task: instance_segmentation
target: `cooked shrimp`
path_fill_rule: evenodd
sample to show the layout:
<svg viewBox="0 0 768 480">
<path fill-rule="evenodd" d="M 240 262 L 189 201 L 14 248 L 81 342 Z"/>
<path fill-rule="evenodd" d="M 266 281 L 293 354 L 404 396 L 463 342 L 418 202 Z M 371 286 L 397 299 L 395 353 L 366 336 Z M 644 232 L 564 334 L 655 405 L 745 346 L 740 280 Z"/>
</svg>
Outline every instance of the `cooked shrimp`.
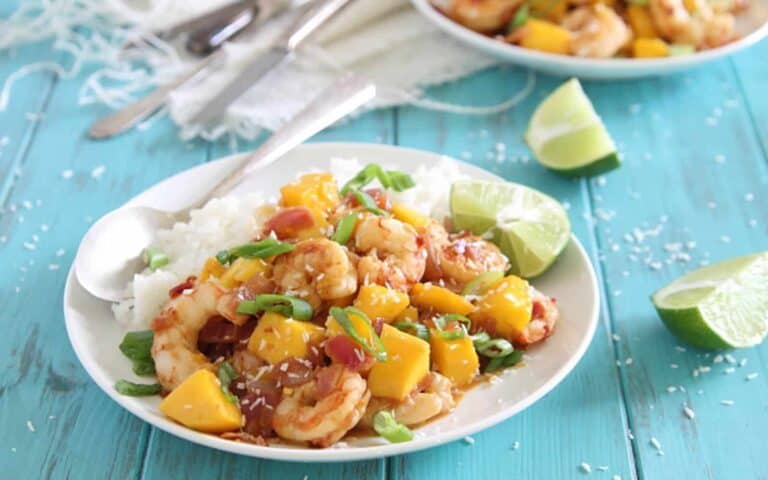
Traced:
<svg viewBox="0 0 768 480">
<path fill-rule="evenodd" d="M 489 271 L 506 271 L 509 267 L 508 259 L 504 256 L 496 245 L 468 232 L 449 235 L 443 226 L 436 222 L 432 222 L 427 228 L 425 239 L 428 254 L 424 280 L 436 282 L 442 280 L 453 286 L 460 288 L 480 274 Z"/>
<path fill-rule="evenodd" d="M 649 5 L 652 18 L 662 37 L 674 43 L 690 44 L 702 48 L 709 48 L 719 46 L 732 41 L 734 37 L 734 17 L 729 13 L 719 13 L 714 11 L 706 0 L 694 0 L 695 12 L 689 12 L 683 0 L 650 0 Z"/>
<path fill-rule="evenodd" d="M 531 294 L 533 306 L 532 318 L 530 322 L 514 340 L 515 344 L 521 346 L 527 346 L 540 341 L 551 335 L 560 316 L 559 311 L 553 299 L 546 296 L 531 286 Z"/>
<path fill-rule="evenodd" d="M 289 440 L 305 442 L 321 447 L 328 447 L 340 439 L 357 424 L 365 411 L 370 398 L 370 392 L 364 379 L 357 373 L 338 365 L 334 365 L 322 369 L 317 373 L 315 379 L 284 395 L 277 407 L 273 419 L 273 428 L 281 437 Z"/>
<path fill-rule="evenodd" d="M 190 294 L 182 294 L 172 299 L 162 312 L 152 322 L 154 337 L 151 352 L 154 360 L 158 380 L 165 390 L 170 391 L 181 383 L 190 375 L 199 369 L 211 368 L 211 363 L 197 348 L 198 334 L 212 316 L 220 315 L 231 321 L 239 321 L 239 316 L 233 316 L 231 305 L 233 294 L 217 284 L 206 282 L 195 286 Z"/>
<path fill-rule="evenodd" d="M 458 22 L 475 31 L 486 32 L 491 33 L 500 29 L 508 24 L 522 0 L 453 0 L 447 7 L 447 13 L 451 16 Z"/>
<path fill-rule="evenodd" d="M 383 285 L 402 291 L 408 291 L 412 285 L 421 280 L 424 273 L 426 261 L 426 251 L 421 244 L 421 240 L 413 227 L 393 218 L 381 216 L 368 215 L 358 222 L 354 244 L 355 250 L 363 256 L 359 259 L 357 271 L 360 281 L 365 284 L 372 283 Z"/>
<path fill-rule="evenodd" d="M 579 7 L 568 13 L 562 20 L 562 26 L 572 33 L 571 48 L 571 53 L 576 56 L 604 58 L 611 57 L 616 54 L 618 50 L 631 39 L 631 31 L 621 17 L 612 9 L 601 3 L 596 3 L 592 5 Z"/>
<path fill-rule="evenodd" d="M 399 403 L 386 399 L 377 397 L 371 398 L 364 416 L 359 423 L 363 426 L 371 427 L 373 423 L 373 416 L 381 410 L 391 411 L 396 421 L 407 426 L 417 425 L 425 422 L 441 414 L 449 412 L 455 407 L 456 401 L 453 395 L 453 385 L 450 379 L 435 372 L 429 372 L 422 390 L 409 395 L 406 399 Z"/>
<path fill-rule="evenodd" d="M 354 293 L 357 288 L 357 272 L 351 256 L 340 244 L 324 238 L 304 240 L 298 243 L 296 249 L 279 257 L 275 263 L 273 271 L 273 279 L 279 290 L 283 293 L 300 297 L 306 299 L 314 308 L 318 308 L 323 300 L 332 300 L 346 297 Z"/>
</svg>

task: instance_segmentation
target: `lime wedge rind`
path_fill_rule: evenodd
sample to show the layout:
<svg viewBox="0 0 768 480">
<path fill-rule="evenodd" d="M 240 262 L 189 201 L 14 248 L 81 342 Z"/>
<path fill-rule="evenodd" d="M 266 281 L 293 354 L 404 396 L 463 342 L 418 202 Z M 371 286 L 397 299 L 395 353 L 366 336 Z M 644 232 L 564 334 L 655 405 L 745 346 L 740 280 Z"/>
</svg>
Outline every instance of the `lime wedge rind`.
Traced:
<svg viewBox="0 0 768 480">
<path fill-rule="evenodd" d="M 673 334 L 695 346 L 710 349 L 741 348 L 753 346 L 762 342 L 768 333 L 768 252 L 735 258 L 702 268 L 683 276 L 653 294 L 652 300 L 662 320 Z"/>
</svg>

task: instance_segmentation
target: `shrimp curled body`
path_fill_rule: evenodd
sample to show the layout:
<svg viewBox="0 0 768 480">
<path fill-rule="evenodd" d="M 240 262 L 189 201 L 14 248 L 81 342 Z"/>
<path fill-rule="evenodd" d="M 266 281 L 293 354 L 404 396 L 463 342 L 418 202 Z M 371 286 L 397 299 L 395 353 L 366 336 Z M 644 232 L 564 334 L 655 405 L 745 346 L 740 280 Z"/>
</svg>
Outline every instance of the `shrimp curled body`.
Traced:
<svg viewBox="0 0 768 480">
<path fill-rule="evenodd" d="M 654 23 L 663 37 L 674 43 L 690 44 L 700 48 L 710 48 L 719 46 L 734 40 L 734 17 L 729 13 L 719 12 L 713 9 L 709 2 L 702 0 L 694 0 L 695 9 L 694 13 L 689 12 L 683 0 L 650 0 L 649 7 Z"/>
<path fill-rule="evenodd" d="M 545 339 L 553 333 L 556 324 L 560 317 L 559 311 L 553 299 L 546 296 L 534 288 L 531 288 L 531 295 L 534 306 L 532 319 L 529 323 L 518 335 L 514 340 L 515 344 L 521 346 L 527 346 Z"/>
<path fill-rule="evenodd" d="M 395 403 L 391 400 L 378 397 L 372 398 L 362 420 L 361 425 L 369 427 L 373 426 L 373 418 L 376 413 L 383 410 L 390 411 L 397 422 L 410 426 L 421 424 L 441 414 L 449 412 L 455 407 L 456 403 L 453 393 L 453 384 L 450 379 L 435 372 L 429 372 L 422 390 L 413 393 L 401 402 Z"/>
<path fill-rule="evenodd" d="M 574 55 L 584 57 L 590 57 L 605 58 L 614 56 L 622 46 L 626 44 L 631 37 L 631 31 L 621 17 L 612 9 L 599 2 L 592 5 L 577 8 L 570 12 L 563 18 L 562 26 L 572 33 L 571 50 Z"/>
<path fill-rule="evenodd" d="M 297 388 L 283 397 L 275 410 L 273 421 L 273 429 L 283 438 L 295 441 L 306 442 L 319 447 L 326 447 L 335 443 L 357 424 L 365 411 L 370 398 L 370 392 L 367 388 L 367 383 L 359 374 L 348 369 L 335 365 L 325 369 L 341 368 L 330 391 L 322 395 L 318 386 L 319 382 L 317 378 Z"/>
<path fill-rule="evenodd" d="M 233 312 L 232 305 L 236 300 L 235 294 L 214 283 L 207 282 L 196 285 L 189 294 L 182 294 L 171 300 L 163 311 L 152 322 L 154 337 L 151 352 L 155 365 L 158 381 L 166 391 L 172 390 L 198 369 L 212 368 L 211 363 L 197 348 L 198 334 L 210 318 L 219 315 L 235 323 L 242 323 L 242 316 Z"/>
</svg>

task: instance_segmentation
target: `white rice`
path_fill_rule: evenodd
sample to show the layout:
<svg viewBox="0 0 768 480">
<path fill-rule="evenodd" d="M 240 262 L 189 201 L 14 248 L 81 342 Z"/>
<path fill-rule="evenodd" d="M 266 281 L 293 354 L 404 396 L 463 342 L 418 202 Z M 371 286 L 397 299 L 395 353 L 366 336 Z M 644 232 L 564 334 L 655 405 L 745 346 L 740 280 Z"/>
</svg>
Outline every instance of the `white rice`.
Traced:
<svg viewBox="0 0 768 480">
<path fill-rule="evenodd" d="M 248 242 L 261 231 L 263 223 L 268 219 L 257 208 L 266 203 L 265 197 L 259 194 L 250 194 L 242 197 L 229 197 L 213 200 L 200 209 L 192 213 L 190 222 L 177 224 L 171 229 L 158 232 L 156 247 L 169 256 L 170 263 L 157 271 L 146 270 L 134 276 L 133 282 L 127 286 L 128 299 L 113 305 L 113 311 L 117 320 L 128 329 L 146 329 L 168 300 L 168 290 L 182 282 L 190 275 L 197 275 L 207 258 L 226 248 Z M 469 177 L 461 173 L 454 162 L 444 158 L 438 164 L 429 167 L 421 166 L 412 175 L 416 185 L 402 193 L 389 192 L 393 202 L 403 203 L 435 218 L 442 219 L 449 214 L 449 193 L 452 182 Z M 365 165 L 358 159 L 334 158 L 331 162 L 331 171 L 341 186 L 352 177 Z M 394 168 L 385 164 L 383 168 Z"/>
</svg>

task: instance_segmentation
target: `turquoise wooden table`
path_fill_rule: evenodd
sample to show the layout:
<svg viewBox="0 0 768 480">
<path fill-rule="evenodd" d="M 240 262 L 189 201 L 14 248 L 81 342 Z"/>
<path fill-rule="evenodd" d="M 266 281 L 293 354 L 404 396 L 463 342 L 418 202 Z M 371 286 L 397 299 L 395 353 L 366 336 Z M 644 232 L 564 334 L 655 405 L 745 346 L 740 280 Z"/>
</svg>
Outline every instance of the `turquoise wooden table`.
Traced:
<svg viewBox="0 0 768 480">
<path fill-rule="evenodd" d="M 509 113 L 486 117 L 466 117 L 402 108 L 374 112 L 316 136 L 315 141 L 343 140 L 395 144 L 445 153 L 548 192 L 568 206 L 575 233 L 589 250 L 603 286 L 603 306 L 599 329 L 584 359 L 559 387 L 526 411 L 474 437 L 474 444 L 462 441 L 411 455 L 347 464 L 303 465 L 239 457 L 187 443 L 146 425 L 116 405 L 91 381 L 77 361 L 65 334 L 61 304 L 64 279 L 79 241 L 91 222 L 142 190 L 176 172 L 230 153 L 228 144 L 181 143 L 168 120 L 103 143 L 86 139 L 85 128 L 105 110 L 76 106 L 78 80 L 60 81 L 46 74 L 33 75 L 16 86 L 8 111 L 0 113 L 0 323 L 0 477 L 12 479 L 228 479 L 249 478 L 312 479 L 579 479 L 768 479 L 766 432 L 768 428 L 768 345 L 718 356 L 682 346 L 661 326 L 647 295 L 676 276 L 703 263 L 768 248 L 768 98 L 764 85 L 768 74 L 768 42 L 742 54 L 683 75 L 626 82 L 584 84 L 618 144 L 625 160 L 620 170 L 592 180 L 565 180 L 539 167 L 520 139 L 534 106 L 563 79 L 539 76 L 534 94 Z M 434 97 L 465 104 L 489 104 L 509 96 L 523 86 L 526 74 L 511 68 L 496 68 L 429 92 Z M 0 81 L 24 64 L 44 56 L 44 46 L 0 54 Z"/>
</svg>

